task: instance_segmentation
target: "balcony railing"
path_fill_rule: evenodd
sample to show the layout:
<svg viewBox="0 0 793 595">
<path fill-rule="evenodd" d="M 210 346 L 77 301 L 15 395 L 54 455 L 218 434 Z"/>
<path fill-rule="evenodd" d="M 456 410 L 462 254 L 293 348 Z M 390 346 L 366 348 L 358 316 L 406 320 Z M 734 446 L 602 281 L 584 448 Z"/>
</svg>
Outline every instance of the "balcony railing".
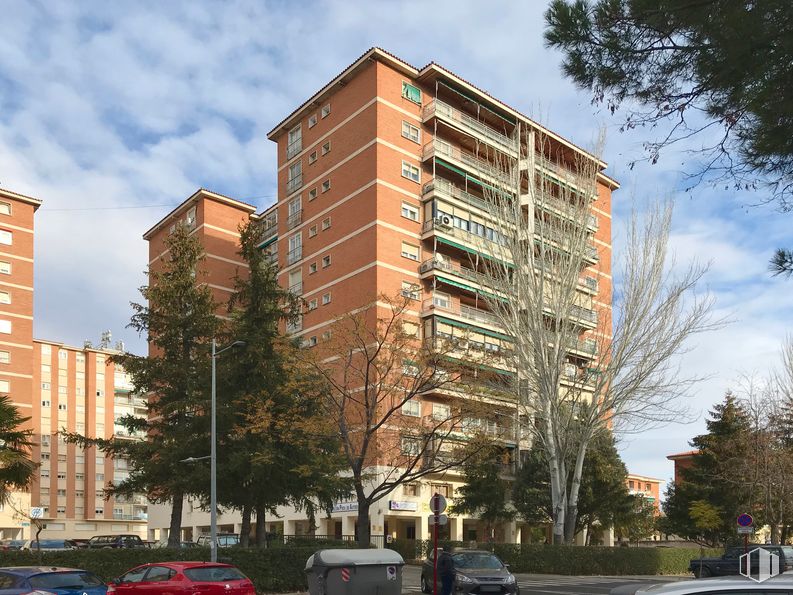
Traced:
<svg viewBox="0 0 793 595">
<path fill-rule="evenodd" d="M 262 228 L 260 242 L 264 242 L 276 235 L 277 235 L 277 219 L 275 220 L 268 220 Z"/>
<path fill-rule="evenodd" d="M 535 230 L 535 237 L 539 240 L 551 241 L 557 244 L 564 251 L 569 252 L 573 244 L 571 236 L 563 233 L 546 225 L 539 231 Z M 599 258 L 597 248 L 590 244 L 585 244 L 582 256 L 588 260 L 597 262 Z"/>
<path fill-rule="evenodd" d="M 288 291 L 294 295 L 298 295 L 296 296 L 302 295 L 303 291 L 303 285 L 302 281 L 291 285 L 288 289 Z"/>
<path fill-rule="evenodd" d="M 287 254 L 287 264 L 292 264 L 298 261 L 302 258 L 302 245 L 291 250 Z"/>
<path fill-rule="evenodd" d="M 597 324 L 598 319 L 598 315 L 597 311 L 579 306 L 574 304 L 571 308 L 571 316 L 583 320 L 593 323 Z"/>
<path fill-rule="evenodd" d="M 266 262 L 273 264 L 277 264 L 278 260 L 278 251 L 277 250 L 273 251 L 266 251 L 263 257 Z"/>
<path fill-rule="evenodd" d="M 512 188 L 516 185 L 510 174 L 492 163 L 486 160 L 469 153 L 462 151 L 458 148 L 446 142 L 437 140 L 434 140 L 423 147 L 423 159 L 427 159 L 436 155 L 456 160 L 462 163 L 466 166 L 477 176 L 486 175 L 508 188 Z"/>
<path fill-rule="evenodd" d="M 583 286 L 592 291 L 597 292 L 599 286 L 597 277 L 586 276 L 579 279 L 579 284 Z"/>
<path fill-rule="evenodd" d="M 437 177 L 423 186 L 423 195 L 433 191 L 437 193 L 442 193 L 460 200 L 470 205 L 489 212 L 493 206 L 482 198 L 461 189 L 447 180 Z"/>
<path fill-rule="evenodd" d="M 453 314 L 478 323 L 482 323 L 495 326 L 500 326 L 500 321 L 495 315 L 487 311 L 462 304 L 456 306 L 450 303 L 444 303 L 435 298 L 430 298 L 423 301 L 423 310 L 428 310 L 432 309 Z"/>
<path fill-rule="evenodd" d="M 592 355 L 596 354 L 597 350 L 597 342 L 593 339 L 577 339 L 570 339 L 569 342 L 570 348 L 574 350 Z"/>
<path fill-rule="evenodd" d="M 302 137 L 296 139 L 287 145 L 287 151 L 286 149 L 287 159 L 290 159 L 299 153 L 302 149 Z"/>
<path fill-rule="evenodd" d="M 440 116 L 453 121 L 465 129 L 485 138 L 492 144 L 515 155 L 517 154 L 516 143 L 507 136 L 497 131 L 488 125 L 465 113 L 439 100 L 433 99 L 423 110 L 423 119 L 426 121 L 436 114 Z"/>
<path fill-rule="evenodd" d="M 303 186 L 303 174 L 301 173 L 292 178 L 287 181 L 287 194 L 291 194 L 291 193 L 295 192 Z"/>
<path fill-rule="evenodd" d="M 431 270 L 437 270 L 450 273 L 469 280 L 480 283 L 483 281 L 483 275 L 474 270 L 449 261 L 433 258 L 423 262 L 420 267 L 420 272 L 425 273 Z"/>
<path fill-rule="evenodd" d="M 458 238 L 479 248 L 483 247 L 488 248 L 491 252 L 495 250 L 498 251 L 500 244 L 496 241 L 453 226 L 451 222 L 446 222 L 443 217 L 438 217 L 425 221 L 422 227 L 422 232 L 426 233 L 433 230 L 438 230 L 454 237 Z"/>
<path fill-rule="evenodd" d="M 286 221 L 286 227 L 288 230 L 292 229 L 298 225 L 302 222 L 302 208 L 296 212 L 289 215 Z"/>
</svg>

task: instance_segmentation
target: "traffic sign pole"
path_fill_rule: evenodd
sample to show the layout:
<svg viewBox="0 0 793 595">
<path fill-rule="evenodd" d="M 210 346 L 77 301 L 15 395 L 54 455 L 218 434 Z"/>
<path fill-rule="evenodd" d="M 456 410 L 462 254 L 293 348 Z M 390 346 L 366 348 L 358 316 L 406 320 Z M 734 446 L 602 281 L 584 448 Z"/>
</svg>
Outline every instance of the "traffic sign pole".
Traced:
<svg viewBox="0 0 793 595">
<path fill-rule="evenodd" d="M 437 595 L 438 587 L 437 589 L 438 557 L 438 521 L 440 506 L 440 495 L 436 492 L 433 498 L 433 504 L 432 509 L 434 513 L 434 532 L 433 536 L 434 546 L 434 555 L 433 559 L 434 561 L 433 584 L 433 594 Z"/>
<path fill-rule="evenodd" d="M 744 541 L 744 555 L 748 554 L 748 536 L 751 531 L 751 528 L 753 524 L 753 517 L 747 513 L 743 513 L 738 516 L 736 520 L 739 529 L 739 533 L 743 533 Z M 749 572 L 748 563 L 747 561 L 747 573 Z"/>
</svg>

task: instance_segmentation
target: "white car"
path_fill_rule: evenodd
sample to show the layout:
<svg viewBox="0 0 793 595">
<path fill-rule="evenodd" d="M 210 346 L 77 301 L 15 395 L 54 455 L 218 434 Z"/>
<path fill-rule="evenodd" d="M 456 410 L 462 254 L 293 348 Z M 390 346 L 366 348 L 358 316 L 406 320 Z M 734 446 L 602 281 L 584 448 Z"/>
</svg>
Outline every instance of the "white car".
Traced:
<svg viewBox="0 0 793 595">
<path fill-rule="evenodd" d="M 685 581 L 655 585 L 638 590 L 635 595 L 750 595 L 756 593 L 760 595 L 793 595 L 793 572 L 787 572 L 760 583 L 742 576 L 723 577 Z"/>
</svg>

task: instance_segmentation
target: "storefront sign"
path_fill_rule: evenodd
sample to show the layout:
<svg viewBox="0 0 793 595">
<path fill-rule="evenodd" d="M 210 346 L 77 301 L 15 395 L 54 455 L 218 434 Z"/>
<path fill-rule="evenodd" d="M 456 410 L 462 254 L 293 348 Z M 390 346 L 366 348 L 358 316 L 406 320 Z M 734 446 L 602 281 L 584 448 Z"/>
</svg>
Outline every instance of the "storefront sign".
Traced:
<svg viewBox="0 0 793 595">
<path fill-rule="evenodd" d="M 358 510 L 358 506 L 357 502 L 340 502 L 333 505 L 332 512 L 336 513 L 337 512 L 349 512 Z"/>
<path fill-rule="evenodd" d="M 415 512 L 418 511 L 418 502 L 402 501 L 395 501 L 391 500 L 389 503 L 389 509 L 397 511 L 411 511 Z"/>
</svg>

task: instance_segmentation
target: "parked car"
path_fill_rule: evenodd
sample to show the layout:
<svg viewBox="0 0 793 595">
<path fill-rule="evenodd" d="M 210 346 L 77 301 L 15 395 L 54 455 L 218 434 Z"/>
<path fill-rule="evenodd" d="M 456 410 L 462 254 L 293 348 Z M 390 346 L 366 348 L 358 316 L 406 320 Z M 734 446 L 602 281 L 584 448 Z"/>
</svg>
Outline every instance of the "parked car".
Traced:
<svg viewBox="0 0 793 595">
<path fill-rule="evenodd" d="M 101 535 L 92 537 L 88 543 L 88 549 L 102 549 L 135 548 L 145 548 L 146 546 L 142 539 L 138 535 L 130 534 L 122 534 L 118 535 Z"/>
<path fill-rule="evenodd" d="M 181 541 L 178 548 L 183 549 L 193 548 L 200 547 L 195 542 L 189 541 Z M 168 548 L 168 542 L 166 541 L 154 542 L 151 547 L 157 549 Z"/>
<path fill-rule="evenodd" d="M 72 540 L 58 539 L 41 539 L 37 542 L 36 540 L 27 540 L 20 549 L 23 550 L 46 551 L 57 551 L 77 549 L 77 545 Z"/>
<path fill-rule="evenodd" d="M 732 547 L 727 549 L 721 557 L 715 558 L 695 558 L 690 560 L 689 571 L 693 573 L 696 578 L 705 578 L 719 576 L 739 575 L 740 556 L 744 554 L 744 547 Z M 793 546 L 753 545 L 749 549 L 760 547 L 780 557 L 780 571 L 793 570 Z"/>
<path fill-rule="evenodd" d="M 204 595 L 256 595 L 253 583 L 236 567 L 226 564 L 203 562 L 185 562 L 179 561 L 148 564 L 136 567 L 111 582 L 107 592 L 122 595 L 150 594 L 159 593 L 200 593 Z"/>
<path fill-rule="evenodd" d="M 519 595 L 519 588 L 515 577 L 509 572 L 508 567 L 494 554 L 485 550 L 473 550 L 461 549 L 454 550 L 451 554 L 455 570 L 455 593 L 486 593 Z M 434 561 L 432 551 L 422 566 L 420 582 L 422 593 L 433 593 L 433 571 Z M 438 579 L 440 588 L 440 576 Z"/>
<path fill-rule="evenodd" d="M 87 571 L 76 569 L 52 567 L 6 567 L 0 569 L 0 595 L 18 595 L 36 593 L 59 595 L 72 595 L 76 593 L 83 595 L 103 595 L 108 591 L 108 587 L 95 575 Z"/>
<path fill-rule="evenodd" d="M 217 547 L 219 548 L 239 546 L 240 542 L 239 535 L 235 534 L 219 534 L 217 537 Z M 196 544 L 200 547 L 209 547 L 211 543 L 211 535 L 200 535 Z"/>
<path fill-rule="evenodd" d="M 793 576 L 789 572 L 759 583 L 744 577 L 723 577 L 700 580 L 691 580 L 641 587 L 634 595 L 748 595 L 752 593 L 759 595 L 787 595 L 793 592 Z M 617 592 L 616 588 L 612 592 Z"/>
<path fill-rule="evenodd" d="M 5 551 L 14 550 L 18 550 L 22 548 L 26 541 L 24 540 L 18 540 L 8 539 L 0 541 L 0 550 Z"/>
</svg>

